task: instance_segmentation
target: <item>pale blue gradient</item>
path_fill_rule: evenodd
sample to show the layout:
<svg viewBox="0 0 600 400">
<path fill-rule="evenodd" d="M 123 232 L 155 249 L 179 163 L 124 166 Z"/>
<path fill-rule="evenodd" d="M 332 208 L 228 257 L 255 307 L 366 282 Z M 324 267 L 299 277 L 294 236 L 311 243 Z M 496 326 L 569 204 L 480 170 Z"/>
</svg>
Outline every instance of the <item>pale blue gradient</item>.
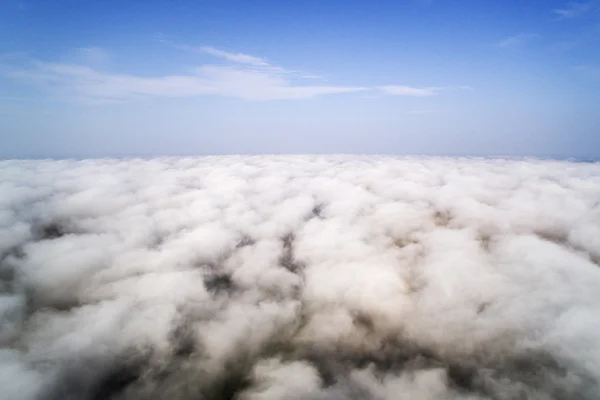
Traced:
<svg viewBox="0 0 600 400">
<path fill-rule="evenodd" d="M 493 155 L 600 158 L 600 40 L 600 2 L 531 1 L 463 2 L 384 1 L 375 3 L 360 1 L 255 1 L 150 1 L 146 2 L 50 0 L 44 1 L 4 1 L 0 9 L 0 157 L 78 157 L 256 153 L 351 153 Z M 117 102 L 98 101 L 97 93 L 73 96 L 76 82 L 57 83 L 41 73 L 38 65 L 85 66 L 98 75 L 143 78 L 190 75 L 199 66 L 210 65 L 252 68 L 197 50 L 203 46 L 258 57 L 290 72 L 286 77 L 292 85 L 366 88 L 359 92 L 338 93 L 303 99 L 272 99 L 265 101 L 207 94 L 177 97 L 162 89 L 159 95 L 133 96 L 119 92 Z M 385 95 L 378 87 L 389 85 L 417 88 L 445 88 L 430 96 Z M 317 75 L 325 79 L 302 78 L 302 75 Z M 15 76 L 25 71 L 36 77 Z"/>
</svg>

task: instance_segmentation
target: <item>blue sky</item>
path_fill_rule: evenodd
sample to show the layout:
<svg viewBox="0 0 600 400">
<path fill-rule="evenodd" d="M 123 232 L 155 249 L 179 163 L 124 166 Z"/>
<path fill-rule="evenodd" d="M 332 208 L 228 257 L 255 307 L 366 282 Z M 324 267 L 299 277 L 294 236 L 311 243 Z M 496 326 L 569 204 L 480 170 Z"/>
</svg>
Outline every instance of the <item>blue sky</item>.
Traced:
<svg viewBox="0 0 600 400">
<path fill-rule="evenodd" d="M 259 153 L 354 153 L 600 157 L 600 1 L 451 1 L 421 0 L 395 1 L 112 1 L 56 0 L 34 1 L 2 1 L 0 11 L 0 157 L 76 157 Z"/>
</svg>

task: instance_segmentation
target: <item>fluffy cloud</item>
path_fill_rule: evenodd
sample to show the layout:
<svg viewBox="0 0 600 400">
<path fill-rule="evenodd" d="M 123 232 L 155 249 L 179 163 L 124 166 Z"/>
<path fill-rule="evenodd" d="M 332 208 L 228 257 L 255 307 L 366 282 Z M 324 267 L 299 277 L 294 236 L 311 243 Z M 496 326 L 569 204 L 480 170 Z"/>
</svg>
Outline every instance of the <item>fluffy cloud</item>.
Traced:
<svg viewBox="0 0 600 400">
<path fill-rule="evenodd" d="M 424 399 L 597 398 L 600 374 L 600 292 L 600 165 L 570 162 L 362 157 L 231 157 L 110 160 L 0 161 L 0 375 L 3 393 L 16 400 L 85 399 L 373 399 Z"/>
</svg>

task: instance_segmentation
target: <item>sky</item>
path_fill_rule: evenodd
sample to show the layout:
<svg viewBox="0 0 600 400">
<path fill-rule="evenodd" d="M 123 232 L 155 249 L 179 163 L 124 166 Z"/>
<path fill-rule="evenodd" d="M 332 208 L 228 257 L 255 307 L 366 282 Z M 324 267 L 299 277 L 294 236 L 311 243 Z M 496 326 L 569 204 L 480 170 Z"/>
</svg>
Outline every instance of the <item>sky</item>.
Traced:
<svg viewBox="0 0 600 400">
<path fill-rule="evenodd" d="M 20 1 L 2 0 L 0 6 L 0 158 L 58 157 L 110 157 L 172 155 L 328 153 L 515 156 L 600 158 L 600 1 L 449 1 L 429 0 L 377 1 L 149 1 L 142 2 L 67 0 Z"/>
</svg>

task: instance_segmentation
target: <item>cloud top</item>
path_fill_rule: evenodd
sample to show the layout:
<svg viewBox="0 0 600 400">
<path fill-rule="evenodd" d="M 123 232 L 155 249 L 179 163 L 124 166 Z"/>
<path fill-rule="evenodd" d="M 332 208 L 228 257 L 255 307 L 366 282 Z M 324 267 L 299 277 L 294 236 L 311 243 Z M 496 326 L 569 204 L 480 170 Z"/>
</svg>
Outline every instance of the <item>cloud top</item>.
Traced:
<svg viewBox="0 0 600 400">
<path fill-rule="evenodd" d="M 11 161 L 0 161 L 0 340 L 0 382 L 5 397 L 17 400 L 92 399 L 239 399 L 246 400 L 305 399 L 441 399 L 557 398 L 595 399 L 600 388 L 600 327 L 596 317 L 600 309 L 600 208 L 600 165 L 551 161 L 318 156 L 230 157 L 195 158 Z"/>
</svg>

